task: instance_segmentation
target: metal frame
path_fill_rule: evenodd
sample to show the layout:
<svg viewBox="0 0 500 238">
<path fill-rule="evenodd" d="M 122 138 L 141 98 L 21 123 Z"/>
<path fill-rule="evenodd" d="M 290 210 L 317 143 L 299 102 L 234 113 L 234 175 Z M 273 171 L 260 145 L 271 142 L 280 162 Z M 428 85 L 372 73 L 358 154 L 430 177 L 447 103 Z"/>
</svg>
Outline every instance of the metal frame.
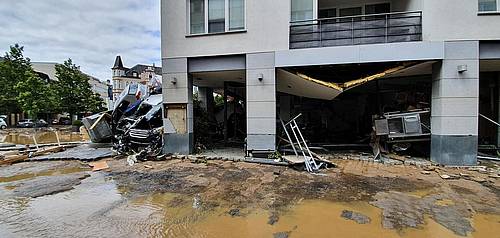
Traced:
<svg viewBox="0 0 500 238">
<path fill-rule="evenodd" d="M 344 17 L 323 18 L 319 19 L 295 21 L 290 22 L 290 40 L 289 38 L 290 49 L 323 47 L 325 46 L 348 45 L 397 42 L 418 41 L 422 40 L 422 11 L 413 11 L 411 12 L 397 12 L 378 14 L 361 15 Z M 384 26 L 367 27 L 366 22 L 384 21 Z M 412 33 L 404 33 L 396 34 L 390 32 L 395 29 L 411 29 Z M 338 41 L 341 40 L 350 40 L 350 43 L 336 44 L 331 45 L 326 41 Z M 397 20 L 404 20 L 411 21 L 407 24 L 392 24 Z M 373 39 L 373 43 L 356 42 L 356 40 L 364 39 L 366 40 Z M 399 36 L 407 36 L 408 39 L 401 40 L 397 39 L 390 39 Z M 347 35 L 350 31 L 350 37 L 335 35 L 338 33 L 343 33 Z M 311 46 L 300 46 L 299 43 L 311 43 Z M 383 35 L 375 32 L 377 30 L 384 30 Z M 296 39 L 301 37 L 306 39 Z M 338 28 L 332 30 L 331 28 Z"/>
<path fill-rule="evenodd" d="M 302 114 L 299 114 L 290 120 L 289 122 L 285 123 L 281 120 L 282 125 L 285 132 L 294 152 L 296 156 L 299 156 L 297 149 L 294 146 L 298 144 L 299 150 L 304 158 L 305 166 L 307 171 L 312 173 L 318 171 L 323 164 L 323 163 L 317 164 L 304 138 L 296 121 Z M 289 126 L 293 134 L 295 141 L 293 140 L 288 131 L 287 126 Z"/>
</svg>

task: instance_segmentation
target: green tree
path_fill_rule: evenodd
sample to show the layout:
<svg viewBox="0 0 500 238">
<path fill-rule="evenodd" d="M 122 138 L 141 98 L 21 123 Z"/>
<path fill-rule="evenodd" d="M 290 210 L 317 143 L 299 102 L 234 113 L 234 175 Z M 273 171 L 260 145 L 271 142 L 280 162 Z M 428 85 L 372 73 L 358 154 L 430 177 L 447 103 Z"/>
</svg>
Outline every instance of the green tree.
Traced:
<svg viewBox="0 0 500 238">
<path fill-rule="evenodd" d="M 69 59 L 62 64 L 56 65 L 56 76 L 59 80 L 53 84 L 57 95 L 57 99 L 58 99 L 61 111 L 66 112 L 72 115 L 76 115 L 79 113 L 92 112 L 96 112 L 102 109 L 103 100 L 94 94 L 89 83 L 89 77 L 81 72 L 77 66 L 73 63 L 71 59 Z"/>
<path fill-rule="evenodd" d="M 52 91 L 49 84 L 36 75 L 33 71 L 26 71 L 27 76 L 24 80 L 19 81 L 15 87 L 16 91 L 18 91 L 18 95 L 16 96 L 17 102 L 24 112 L 26 112 L 30 118 L 37 118 L 38 114 L 42 112 L 48 113 L 52 111 L 54 107 L 53 100 L 54 99 Z"/>
<path fill-rule="evenodd" d="M 15 86 L 20 82 L 28 80 L 32 77 L 33 73 L 31 68 L 30 59 L 23 56 L 24 47 L 23 47 L 16 44 L 10 47 L 10 51 L 6 53 L 4 57 L 0 61 L 0 89 L 2 89 L 2 93 L 0 93 L 0 114 L 19 113 L 21 112 L 21 108 L 17 101 L 17 97 L 19 93 Z"/>
</svg>

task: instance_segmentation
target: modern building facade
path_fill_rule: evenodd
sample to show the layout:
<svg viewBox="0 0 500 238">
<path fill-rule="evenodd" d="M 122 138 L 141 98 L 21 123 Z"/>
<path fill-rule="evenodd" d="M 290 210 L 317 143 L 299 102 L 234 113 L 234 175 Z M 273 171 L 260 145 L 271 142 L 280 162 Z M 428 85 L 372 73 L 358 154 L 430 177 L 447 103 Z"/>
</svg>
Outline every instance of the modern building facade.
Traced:
<svg viewBox="0 0 500 238">
<path fill-rule="evenodd" d="M 433 162 L 450 165 L 476 165 L 478 145 L 482 143 L 496 144 L 500 142 L 497 127 L 481 120 L 480 113 L 498 121 L 500 94 L 500 2 L 496 0 L 354 0 L 191 0 L 177 1 L 161 0 L 162 31 L 163 87 L 165 125 L 173 125 L 174 129 L 165 133 L 165 152 L 192 153 L 193 144 L 193 86 L 200 88 L 227 88 L 227 84 L 237 84 L 244 88 L 246 116 L 246 150 L 253 152 L 274 151 L 279 141 L 277 130 L 280 126 L 280 119 L 287 120 L 299 113 L 304 115 L 304 122 L 310 129 L 311 137 L 330 142 L 354 141 L 371 130 L 372 115 L 397 110 L 428 107 L 431 111 L 430 124 L 431 129 L 430 156 Z"/>
</svg>

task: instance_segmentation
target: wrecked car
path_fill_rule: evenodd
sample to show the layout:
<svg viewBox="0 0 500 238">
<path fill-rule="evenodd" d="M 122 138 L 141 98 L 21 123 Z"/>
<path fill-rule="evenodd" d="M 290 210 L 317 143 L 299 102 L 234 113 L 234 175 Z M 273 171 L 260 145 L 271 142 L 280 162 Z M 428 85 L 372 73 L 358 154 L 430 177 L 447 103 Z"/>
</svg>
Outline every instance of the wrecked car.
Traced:
<svg viewBox="0 0 500 238">
<path fill-rule="evenodd" d="M 114 150 L 120 154 L 125 155 L 135 155 L 139 159 L 145 160 L 150 157 L 155 157 L 161 154 L 163 142 L 163 124 L 161 110 L 162 95 L 157 86 L 150 89 L 147 85 L 134 83 L 127 86 L 117 99 L 113 111 L 101 113 L 84 118 L 83 122 L 89 133 L 91 140 L 96 143 L 111 142 Z"/>
</svg>

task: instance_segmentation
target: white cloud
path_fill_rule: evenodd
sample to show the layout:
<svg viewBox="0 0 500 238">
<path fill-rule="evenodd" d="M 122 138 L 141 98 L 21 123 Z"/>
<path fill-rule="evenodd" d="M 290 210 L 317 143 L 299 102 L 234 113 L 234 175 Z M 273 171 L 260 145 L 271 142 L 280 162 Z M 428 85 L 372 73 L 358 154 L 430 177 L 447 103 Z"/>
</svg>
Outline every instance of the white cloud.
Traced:
<svg viewBox="0 0 500 238">
<path fill-rule="evenodd" d="M 2 56 L 8 50 L 10 45 L 17 43 L 25 47 L 25 55 L 33 61 L 55 62 L 60 63 L 69 58 L 76 64 L 81 66 L 82 71 L 104 80 L 111 77 L 111 68 L 117 55 L 121 55 L 125 65 L 130 67 L 139 63 L 161 65 L 160 54 L 160 0 L 0 0 L 0 52 Z"/>
</svg>

